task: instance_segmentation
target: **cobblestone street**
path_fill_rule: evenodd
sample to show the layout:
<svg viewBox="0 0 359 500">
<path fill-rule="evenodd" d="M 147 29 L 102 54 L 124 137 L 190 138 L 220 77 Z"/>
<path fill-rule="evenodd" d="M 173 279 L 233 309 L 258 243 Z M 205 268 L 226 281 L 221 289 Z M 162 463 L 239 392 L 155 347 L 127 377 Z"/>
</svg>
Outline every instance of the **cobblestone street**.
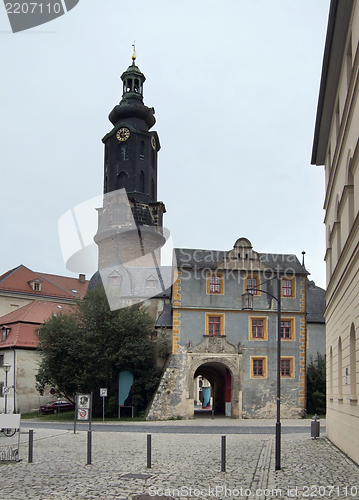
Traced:
<svg viewBox="0 0 359 500">
<path fill-rule="evenodd" d="M 1 500 L 10 499 L 22 500 L 83 499 L 111 500 L 115 499 L 132 500 L 138 495 L 156 498 L 163 496 L 175 498 L 252 498 L 256 499 L 273 498 L 359 498 L 359 467 L 347 458 L 324 437 L 314 440 L 310 436 L 310 421 L 303 424 L 308 426 L 308 433 L 282 433 L 282 470 L 275 472 L 274 467 L 274 434 L 229 434 L 226 440 L 226 472 L 221 472 L 221 434 L 174 433 L 157 433 L 152 435 L 152 468 L 147 468 L 147 434 L 140 432 L 92 432 L 92 465 L 87 465 L 87 432 L 81 431 L 75 434 L 70 431 L 50 429 L 35 429 L 34 436 L 33 463 L 28 463 L 28 435 L 26 431 L 21 434 L 20 457 L 22 462 L 1 464 Z M 260 425 L 259 421 L 241 421 L 237 425 Z M 9 438 L 0 437 L 0 449 L 10 443 Z M 191 424 L 183 421 L 170 423 L 175 427 Z M 210 423 L 196 421 L 196 425 L 205 426 Z M 162 425 L 154 421 L 153 427 Z"/>
</svg>

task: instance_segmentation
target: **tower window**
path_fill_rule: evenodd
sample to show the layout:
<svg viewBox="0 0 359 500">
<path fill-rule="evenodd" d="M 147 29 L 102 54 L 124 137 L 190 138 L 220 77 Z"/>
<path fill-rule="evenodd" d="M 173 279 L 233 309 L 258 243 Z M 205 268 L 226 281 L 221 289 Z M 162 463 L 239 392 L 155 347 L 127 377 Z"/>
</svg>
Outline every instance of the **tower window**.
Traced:
<svg viewBox="0 0 359 500">
<path fill-rule="evenodd" d="M 127 79 L 126 92 L 131 92 L 132 90 L 132 79 Z"/>
<path fill-rule="evenodd" d="M 140 176 L 140 192 L 144 193 L 145 191 L 145 175 L 143 171 L 141 171 Z"/>
<path fill-rule="evenodd" d="M 139 93 L 140 91 L 140 84 L 138 79 L 135 79 L 134 82 L 134 92 Z"/>
<path fill-rule="evenodd" d="M 120 160 L 125 161 L 129 159 L 128 152 L 128 144 L 119 144 L 118 149 L 118 157 Z"/>
<path fill-rule="evenodd" d="M 155 180 L 151 179 L 151 196 L 152 200 L 155 200 L 155 186 L 154 181 Z"/>
<path fill-rule="evenodd" d="M 140 146 L 140 160 L 144 160 L 144 141 L 141 141 Z"/>
<path fill-rule="evenodd" d="M 116 185 L 116 190 L 124 188 L 127 189 L 128 177 L 127 173 L 123 171 L 121 171 L 119 175 L 117 176 Z"/>
</svg>

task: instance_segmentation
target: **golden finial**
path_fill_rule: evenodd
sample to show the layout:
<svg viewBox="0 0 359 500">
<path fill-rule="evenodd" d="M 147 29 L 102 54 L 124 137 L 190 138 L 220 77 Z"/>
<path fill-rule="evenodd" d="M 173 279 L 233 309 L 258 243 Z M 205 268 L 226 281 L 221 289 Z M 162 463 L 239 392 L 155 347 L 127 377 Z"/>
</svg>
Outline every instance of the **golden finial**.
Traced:
<svg viewBox="0 0 359 500">
<path fill-rule="evenodd" d="M 136 55 L 135 44 L 135 40 L 133 44 L 132 43 L 133 51 L 132 57 L 133 63 L 136 59 Z"/>
</svg>

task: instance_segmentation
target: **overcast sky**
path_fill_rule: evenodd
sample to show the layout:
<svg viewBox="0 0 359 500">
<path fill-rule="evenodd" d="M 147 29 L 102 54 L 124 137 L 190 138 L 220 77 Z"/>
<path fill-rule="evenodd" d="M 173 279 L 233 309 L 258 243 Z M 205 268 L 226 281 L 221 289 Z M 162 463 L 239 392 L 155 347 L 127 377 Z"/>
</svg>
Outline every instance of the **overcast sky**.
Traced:
<svg viewBox="0 0 359 500">
<path fill-rule="evenodd" d="M 132 45 L 136 41 L 137 64 L 146 77 L 144 99 L 146 105 L 155 108 L 157 122 L 154 128 L 160 136 L 158 199 L 166 204 L 164 224 L 171 232 L 175 247 L 230 250 L 238 238 L 247 237 L 257 252 L 295 253 L 301 261 L 301 251 L 306 250 L 306 265 L 316 283 L 325 288 L 325 235 L 323 222 L 324 178 L 323 168 L 310 165 L 313 136 L 329 5 L 329 0 L 135 0 L 80 0 L 79 4 L 64 16 L 31 30 L 12 34 L 4 6 L 0 6 L 1 78 L 1 246 L 0 275 L 21 263 L 35 271 L 73 276 L 64 265 L 58 235 L 58 219 L 71 208 L 103 192 L 103 136 L 112 129 L 107 115 L 121 99 L 122 87 L 119 77 L 131 63 Z"/>
</svg>

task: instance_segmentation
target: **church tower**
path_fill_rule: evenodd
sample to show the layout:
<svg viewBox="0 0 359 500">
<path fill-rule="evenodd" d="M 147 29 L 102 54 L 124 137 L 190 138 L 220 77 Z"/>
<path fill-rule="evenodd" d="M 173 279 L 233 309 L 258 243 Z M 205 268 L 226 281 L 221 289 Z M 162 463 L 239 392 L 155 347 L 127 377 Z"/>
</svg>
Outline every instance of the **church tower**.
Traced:
<svg viewBox="0 0 359 500">
<path fill-rule="evenodd" d="M 97 234 L 94 239 L 99 247 L 99 269 L 111 266 L 117 254 L 122 264 L 135 261 L 137 266 L 153 265 L 153 258 L 159 264 L 159 250 L 165 242 L 163 234 L 163 215 L 166 211 L 163 203 L 157 200 L 157 156 L 161 146 L 157 132 L 151 130 L 155 123 L 154 108 L 147 107 L 143 101 L 143 88 L 146 78 L 135 63 L 136 57 L 135 52 L 132 57 L 132 63 L 121 76 L 123 87 L 122 99 L 113 109 L 109 115 L 109 119 L 113 126 L 112 130 L 102 138 L 105 147 L 104 162 L 104 206 L 98 210 L 99 221 Z"/>
</svg>

